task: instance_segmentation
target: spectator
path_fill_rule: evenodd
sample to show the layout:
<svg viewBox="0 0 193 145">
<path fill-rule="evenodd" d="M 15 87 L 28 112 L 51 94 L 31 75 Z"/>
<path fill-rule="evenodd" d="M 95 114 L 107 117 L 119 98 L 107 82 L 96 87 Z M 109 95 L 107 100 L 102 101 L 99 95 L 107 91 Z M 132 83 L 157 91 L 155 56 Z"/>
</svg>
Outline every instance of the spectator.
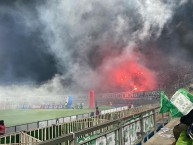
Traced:
<svg viewBox="0 0 193 145">
<path fill-rule="evenodd" d="M 96 113 L 95 113 L 97 117 L 99 114 L 99 110 L 97 105 L 96 109 Z"/>
<path fill-rule="evenodd" d="M 5 129 L 4 120 L 0 120 L 0 135 L 4 135 L 5 133 Z"/>
<path fill-rule="evenodd" d="M 193 122 L 193 110 L 192 110 L 186 115 L 181 117 L 180 119 L 180 123 L 174 127 L 173 132 L 174 136 L 176 140 L 177 141 L 180 136 L 183 136 L 181 138 L 185 137 L 184 136 L 184 131 L 185 133 L 188 128 L 188 126 L 190 126 Z M 182 135 L 181 134 L 181 132 L 183 132 Z"/>
<path fill-rule="evenodd" d="M 83 109 L 83 103 L 80 103 L 79 109 Z"/>
<path fill-rule="evenodd" d="M 183 130 L 180 134 L 180 135 L 176 143 L 176 145 L 193 145 L 193 124 L 192 124 L 188 127 L 187 131 Z"/>
</svg>

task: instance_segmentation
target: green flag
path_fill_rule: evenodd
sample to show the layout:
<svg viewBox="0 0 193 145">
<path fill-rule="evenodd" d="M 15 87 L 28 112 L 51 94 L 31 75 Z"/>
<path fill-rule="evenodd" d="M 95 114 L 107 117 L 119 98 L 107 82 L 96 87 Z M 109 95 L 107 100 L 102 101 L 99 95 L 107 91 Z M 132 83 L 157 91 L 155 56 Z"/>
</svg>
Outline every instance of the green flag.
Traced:
<svg viewBox="0 0 193 145">
<path fill-rule="evenodd" d="M 163 91 L 162 91 L 160 95 L 161 95 L 160 100 L 160 113 L 163 113 L 170 112 L 171 117 L 180 117 L 188 114 L 193 108 L 193 95 L 188 92 L 187 90 L 183 89 L 179 89 L 172 97 L 170 100 L 168 98 Z"/>
<path fill-rule="evenodd" d="M 170 113 L 171 117 L 180 117 L 184 115 L 177 109 L 179 108 L 177 108 L 171 103 L 170 109 Z"/>
<path fill-rule="evenodd" d="M 188 114 L 193 108 L 193 97 L 187 90 L 183 89 L 179 89 L 172 97 L 170 100 L 173 107 L 173 111 L 171 107 L 171 113 L 173 113 L 172 116 L 183 116 Z"/>
<path fill-rule="evenodd" d="M 164 91 L 161 91 L 160 96 L 161 94 L 160 101 L 160 113 L 165 113 L 170 111 L 171 103 L 167 96 L 165 95 Z"/>
<path fill-rule="evenodd" d="M 163 113 L 170 112 L 171 117 L 180 117 L 184 115 L 179 111 L 177 107 L 174 106 L 165 94 L 164 91 L 161 91 L 160 96 L 161 94 L 160 101 L 160 113 Z"/>
</svg>

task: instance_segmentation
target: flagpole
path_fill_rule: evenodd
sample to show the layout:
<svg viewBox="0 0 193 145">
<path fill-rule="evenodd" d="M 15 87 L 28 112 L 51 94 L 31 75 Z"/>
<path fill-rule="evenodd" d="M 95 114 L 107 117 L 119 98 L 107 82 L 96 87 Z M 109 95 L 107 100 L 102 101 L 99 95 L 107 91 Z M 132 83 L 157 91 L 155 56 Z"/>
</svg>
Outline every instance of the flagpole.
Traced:
<svg viewBox="0 0 193 145">
<path fill-rule="evenodd" d="M 165 124 L 164 123 L 164 113 L 162 113 L 162 122 L 163 128 Z"/>
</svg>

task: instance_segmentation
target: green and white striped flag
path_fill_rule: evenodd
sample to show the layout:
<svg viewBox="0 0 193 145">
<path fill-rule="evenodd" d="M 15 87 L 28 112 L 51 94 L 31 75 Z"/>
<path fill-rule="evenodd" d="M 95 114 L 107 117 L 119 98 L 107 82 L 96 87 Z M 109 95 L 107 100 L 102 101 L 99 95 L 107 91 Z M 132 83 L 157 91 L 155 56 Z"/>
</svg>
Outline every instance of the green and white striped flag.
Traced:
<svg viewBox="0 0 193 145">
<path fill-rule="evenodd" d="M 172 97 L 170 100 L 171 103 L 173 107 L 170 108 L 170 110 L 171 116 L 176 117 L 178 117 L 186 115 L 193 109 L 193 97 L 187 90 L 183 89 L 179 89 Z"/>
<path fill-rule="evenodd" d="M 179 90 L 175 92 L 175 93 L 170 100 L 168 98 L 163 91 L 162 91 L 160 95 L 161 95 L 160 100 L 160 113 L 163 113 L 170 112 L 171 117 L 180 117 L 188 114 L 193 108 L 193 95 L 188 92 L 187 90 L 183 89 L 179 89 Z"/>
</svg>

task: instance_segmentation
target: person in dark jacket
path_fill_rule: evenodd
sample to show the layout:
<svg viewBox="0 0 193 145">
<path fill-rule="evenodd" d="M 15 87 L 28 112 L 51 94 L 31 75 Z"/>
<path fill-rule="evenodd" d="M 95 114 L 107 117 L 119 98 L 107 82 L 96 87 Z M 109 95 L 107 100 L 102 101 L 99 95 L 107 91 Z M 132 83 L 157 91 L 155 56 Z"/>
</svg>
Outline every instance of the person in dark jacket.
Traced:
<svg viewBox="0 0 193 145">
<path fill-rule="evenodd" d="M 186 115 L 181 117 L 180 119 L 180 123 L 174 127 L 173 132 L 174 136 L 176 140 L 177 141 L 179 137 L 181 132 L 184 131 L 186 131 L 188 128 L 193 122 L 193 110 L 192 110 Z"/>
<path fill-rule="evenodd" d="M 180 134 L 180 135 L 176 143 L 176 145 L 193 145 L 193 124 L 192 124 L 188 127 L 187 131 L 183 130 Z"/>
<path fill-rule="evenodd" d="M 96 108 L 96 113 L 95 113 L 97 117 L 99 114 L 99 110 L 97 106 Z"/>
<path fill-rule="evenodd" d="M 4 135 L 5 133 L 5 129 L 4 120 L 0 120 L 0 135 Z"/>
</svg>

